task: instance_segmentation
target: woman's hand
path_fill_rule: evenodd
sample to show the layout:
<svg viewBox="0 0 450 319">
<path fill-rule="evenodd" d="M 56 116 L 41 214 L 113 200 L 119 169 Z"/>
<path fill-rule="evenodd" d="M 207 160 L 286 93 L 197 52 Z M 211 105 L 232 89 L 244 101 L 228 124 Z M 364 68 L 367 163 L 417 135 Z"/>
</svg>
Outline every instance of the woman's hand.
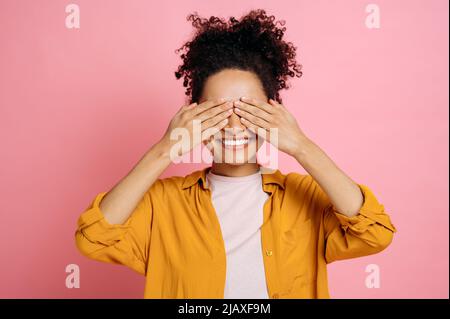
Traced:
<svg viewBox="0 0 450 319">
<path fill-rule="evenodd" d="M 169 152 L 172 147 L 177 147 L 176 153 L 179 157 L 190 151 L 202 142 L 208 139 L 227 125 L 229 116 L 233 113 L 233 102 L 223 98 L 219 99 L 209 100 L 199 104 L 195 103 L 188 105 L 182 106 L 174 116 L 171 121 L 166 132 L 161 140 L 164 145 L 169 148 Z M 198 125 L 197 126 L 194 132 L 194 125 Z M 179 139 L 181 135 L 181 142 Z"/>
<path fill-rule="evenodd" d="M 249 98 L 242 97 L 239 101 L 234 101 L 235 109 L 235 113 L 240 117 L 241 123 L 254 133 L 257 134 L 275 146 L 281 151 L 295 157 L 298 153 L 302 151 L 302 144 L 309 140 L 298 125 L 296 120 L 293 115 L 289 113 L 283 105 L 269 98 L 269 103 Z M 270 136 L 270 129 L 277 128 L 278 134 L 275 136 Z"/>
</svg>

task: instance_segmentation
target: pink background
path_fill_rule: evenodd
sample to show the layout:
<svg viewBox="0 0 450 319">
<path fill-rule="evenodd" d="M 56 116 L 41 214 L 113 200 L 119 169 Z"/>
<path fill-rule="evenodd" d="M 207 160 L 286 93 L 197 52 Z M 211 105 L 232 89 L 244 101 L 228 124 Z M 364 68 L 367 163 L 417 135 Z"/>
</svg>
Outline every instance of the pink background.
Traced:
<svg viewBox="0 0 450 319">
<path fill-rule="evenodd" d="M 398 231 L 391 246 L 378 255 L 334 263 L 329 266 L 330 291 L 333 298 L 449 298 L 448 181 L 448 1 L 355 1 L 244 1 L 169 1 L 151 1 L 73 0 L 81 9 L 81 29 L 65 28 L 65 7 L 70 1 L 1 0 L 0 5 L 0 122 L 1 159 L 0 172 L 0 249 L 1 253 L 0 298 L 143 297 L 144 278 L 124 267 L 95 262 L 80 256 L 74 245 L 74 234 L 77 218 L 98 192 L 107 190 L 126 174 L 147 149 L 162 136 L 171 117 L 184 102 L 184 90 L 181 81 L 175 81 L 174 72 L 181 60 L 173 51 L 189 38 L 192 30 L 185 17 L 196 10 L 202 15 L 239 16 L 251 8 L 264 8 L 287 23 L 286 39 L 296 44 L 304 73 L 303 78 L 292 81 L 292 88 L 283 94 L 285 104 L 297 118 L 302 129 L 355 181 L 369 185 L 390 214 Z M 78 290 L 65 288 L 65 265 L 77 263 L 81 270 L 81 286 Z M 365 25 L 365 5 L 377 3 L 381 11 L 381 29 L 368 29 Z M 367 264 L 378 264 L 381 272 L 381 288 L 371 290 L 365 286 Z M 182 164 L 171 166 L 162 177 L 188 173 L 205 165 Z M 283 155 L 280 160 L 281 172 L 305 172 L 295 160 Z"/>
</svg>

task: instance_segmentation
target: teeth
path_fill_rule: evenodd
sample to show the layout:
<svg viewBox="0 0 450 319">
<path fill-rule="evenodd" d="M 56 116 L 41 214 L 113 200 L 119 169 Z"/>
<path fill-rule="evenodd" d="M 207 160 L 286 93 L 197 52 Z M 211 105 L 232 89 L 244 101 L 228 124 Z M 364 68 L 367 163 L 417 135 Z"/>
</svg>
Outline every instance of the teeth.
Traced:
<svg viewBox="0 0 450 319">
<path fill-rule="evenodd" d="M 230 146 L 243 145 L 248 143 L 248 140 L 246 139 L 238 139 L 236 140 L 223 140 L 223 142 L 226 146 Z"/>
</svg>

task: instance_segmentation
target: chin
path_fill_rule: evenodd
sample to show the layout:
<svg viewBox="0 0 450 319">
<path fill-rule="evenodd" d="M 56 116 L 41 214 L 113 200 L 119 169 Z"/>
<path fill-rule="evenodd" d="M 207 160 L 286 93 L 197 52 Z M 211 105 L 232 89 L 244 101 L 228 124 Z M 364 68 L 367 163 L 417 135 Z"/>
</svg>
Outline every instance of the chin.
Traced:
<svg viewBox="0 0 450 319">
<path fill-rule="evenodd" d="M 224 161 L 225 164 L 227 164 L 235 166 L 239 166 L 244 164 L 253 163 L 257 163 L 255 155 L 252 160 L 252 158 L 248 159 L 246 158 L 245 157 L 243 161 L 238 161 L 234 160 L 230 161 Z M 216 161 L 215 161 L 217 163 L 221 163 Z"/>
</svg>

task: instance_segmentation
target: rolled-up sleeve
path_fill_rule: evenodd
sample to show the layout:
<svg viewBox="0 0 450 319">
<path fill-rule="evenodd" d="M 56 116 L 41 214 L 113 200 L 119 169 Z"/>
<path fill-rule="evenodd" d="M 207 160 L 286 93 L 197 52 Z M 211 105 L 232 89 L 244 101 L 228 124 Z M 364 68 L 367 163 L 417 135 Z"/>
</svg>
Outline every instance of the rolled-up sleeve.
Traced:
<svg viewBox="0 0 450 319">
<path fill-rule="evenodd" d="M 117 264 L 121 264 L 129 267 L 139 273 L 145 275 L 151 235 L 152 221 L 153 211 L 149 191 L 145 194 L 127 220 L 124 224 L 109 224 L 98 206 L 107 193 L 103 192 L 97 195 L 86 210 L 82 213 L 78 220 L 75 235 L 76 246 L 82 254 L 92 259 L 99 261 Z"/>
<path fill-rule="evenodd" d="M 370 188 L 362 184 L 357 184 L 362 192 L 363 198 L 363 203 L 356 216 L 349 217 L 339 212 L 329 200 L 325 193 L 320 190 L 320 196 L 324 204 L 323 218 L 325 234 L 325 258 L 327 263 L 339 260 L 365 256 L 377 253 L 385 249 L 392 242 L 393 234 L 398 231 L 391 221 L 389 216 L 385 211 L 384 205 L 380 204 Z"/>
</svg>

